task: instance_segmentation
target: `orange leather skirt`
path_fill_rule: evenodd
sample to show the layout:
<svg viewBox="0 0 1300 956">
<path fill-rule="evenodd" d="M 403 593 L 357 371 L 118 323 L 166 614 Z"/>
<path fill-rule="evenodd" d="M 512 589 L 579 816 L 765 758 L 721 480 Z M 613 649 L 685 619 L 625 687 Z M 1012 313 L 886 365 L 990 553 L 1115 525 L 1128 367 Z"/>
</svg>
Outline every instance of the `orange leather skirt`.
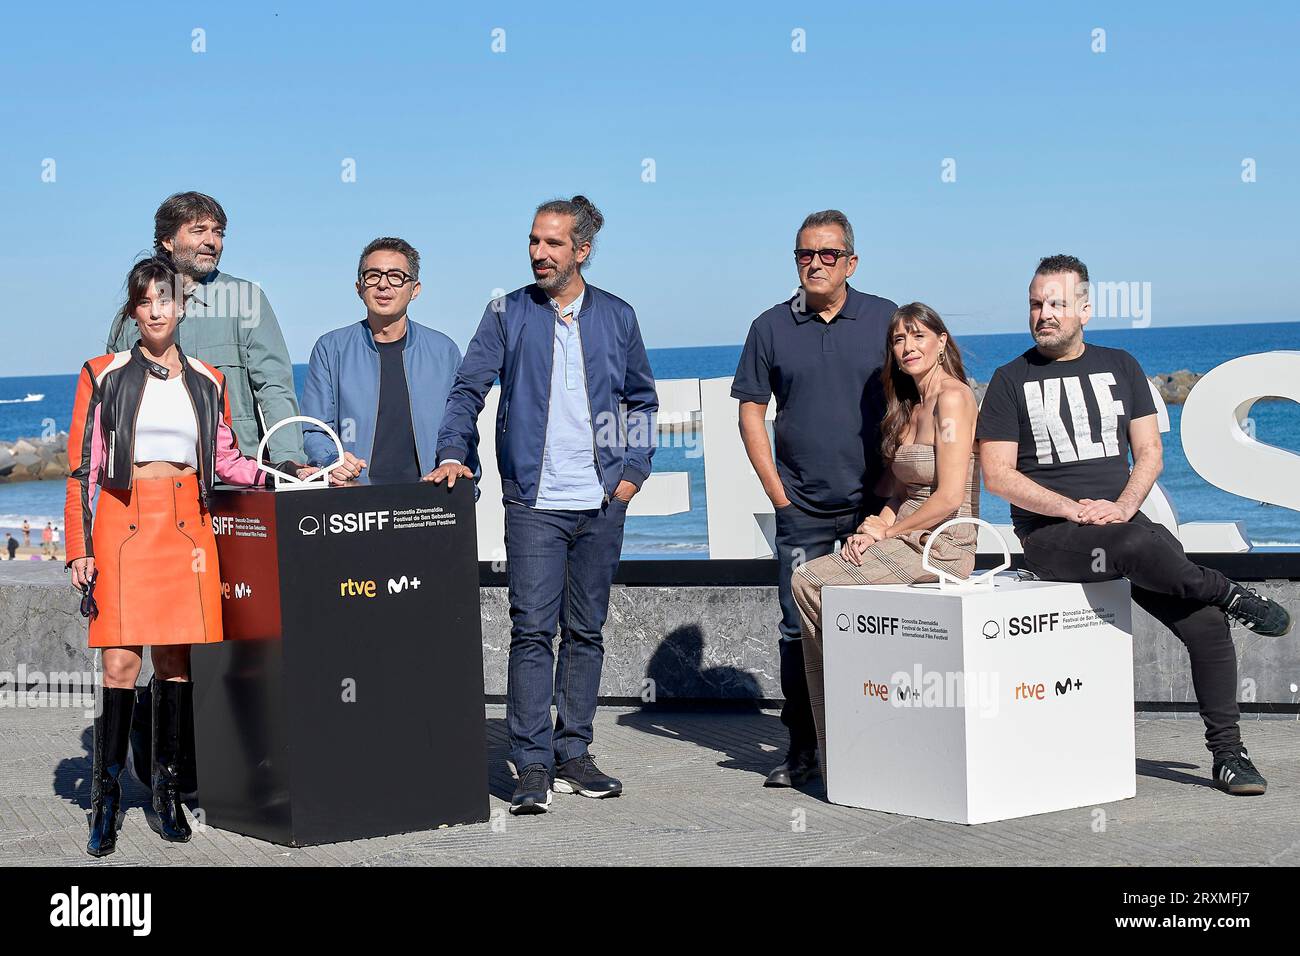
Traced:
<svg viewBox="0 0 1300 956">
<path fill-rule="evenodd" d="M 99 614 L 88 624 L 90 648 L 144 645 L 173 645 L 218 642 L 222 640 L 221 588 L 215 540 L 209 515 L 200 506 L 197 475 L 163 478 L 135 478 L 129 491 L 100 489 L 93 522 L 92 536 L 97 574 L 94 595 Z"/>
</svg>

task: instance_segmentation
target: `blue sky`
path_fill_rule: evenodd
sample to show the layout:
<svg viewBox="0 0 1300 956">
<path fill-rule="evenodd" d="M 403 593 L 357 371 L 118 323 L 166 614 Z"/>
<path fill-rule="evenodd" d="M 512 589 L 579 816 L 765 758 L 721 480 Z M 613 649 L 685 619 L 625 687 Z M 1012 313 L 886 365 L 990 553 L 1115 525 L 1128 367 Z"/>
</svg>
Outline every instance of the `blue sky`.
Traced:
<svg viewBox="0 0 1300 956">
<path fill-rule="evenodd" d="M 739 343 L 754 316 L 794 287 L 793 232 L 806 212 L 835 205 L 852 217 L 862 260 L 854 285 L 901 301 L 923 300 L 942 311 L 958 333 L 1023 330 L 1025 284 L 1039 255 L 1068 250 L 1086 259 L 1096 279 L 1151 283 L 1153 325 L 1300 319 L 1285 276 L 1296 274 L 1300 105 L 1294 56 L 1300 23 L 1296 4 L 1033 3 L 808 4 L 744 3 L 730 11 L 688 3 L 567 7 L 518 4 L 24 5 L 9 12 L 0 45 L 0 268 L 7 312 L 0 348 L 0 376 L 70 371 L 100 348 L 130 263 L 150 245 L 153 209 L 166 194 L 191 187 L 216 195 L 231 217 L 223 270 L 262 282 L 281 321 L 295 362 L 305 360 L 317 335 L 362 316 L 351 286 L 359 249 L 377 234 L 405 236 L 422 251 L 424 290 L 411 315 L 466 344 L 492 291 L 528 282 L 526 234 L 538 201 L 582 191 L 607 214 L 587 278 L 634 303 L 650 347 Z M 193 28 L 206 30 L 206 53 L 191 52 Z M 1255 159 L 1258 181 L 1242 183 L 1241 162 Z M 343 159 L 356 160 L 357 182 L 341 182 Z M 944 159 L 956 159 L 956 182 L 940 182 Z M 491 52 L 493 29 L 505 29 L 506 52 Z M 1106 53 L 1091 52 L 1096 27 L 1106 29 Z M 793 29 L 806 31 L 806 53 L 791 51 Z M 56 182 L 40 181 L 44 159 L 56 160 Z M 641 181 L 645 158 L 655 160 L 655 182 Z"/>
</svg>

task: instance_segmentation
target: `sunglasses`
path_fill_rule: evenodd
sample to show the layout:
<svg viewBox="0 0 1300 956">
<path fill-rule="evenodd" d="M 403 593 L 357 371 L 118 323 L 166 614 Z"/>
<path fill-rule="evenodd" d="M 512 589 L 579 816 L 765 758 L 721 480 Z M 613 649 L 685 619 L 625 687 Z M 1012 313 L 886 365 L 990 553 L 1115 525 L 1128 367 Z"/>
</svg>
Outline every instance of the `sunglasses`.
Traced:
<svg viewBox="0 0 1300 956">
<path fill-rule="evenodd" d="M 805 248 L 794 249 L 795 259 L 799 265 L 810 265 L 815 255 L 825 266 L 834 266 L 840 258 L 852 255 L 849 251 L 841 249 L 827 248 L 814 250 Z"/>
<path fill-rule="evenodd" d="M 83 617 L 93 620 L 98 616 L 98 609 L 97 604 L 94 599 L 93 594 L 98 574 L 97 569 L 92 575 L 90 580 L 85 589 L 80 604 L 80 612 Z"/>
</svg>

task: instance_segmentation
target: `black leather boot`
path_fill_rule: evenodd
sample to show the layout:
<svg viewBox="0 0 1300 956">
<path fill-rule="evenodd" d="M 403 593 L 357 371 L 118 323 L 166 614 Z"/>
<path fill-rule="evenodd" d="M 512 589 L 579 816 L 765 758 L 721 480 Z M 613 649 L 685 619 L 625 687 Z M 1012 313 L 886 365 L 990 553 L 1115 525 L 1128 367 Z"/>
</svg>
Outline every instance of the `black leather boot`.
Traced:
<svg viewBox="0 0 1300 956">
<path fill-rule="evenodd" d="M 198 788 L 194 736 L 193 681 L 181 682 L 182 694 L 180 712 L 180 745 L 178 763 L 178 783 L 179 791 L 183 798 L 192 799 L 196 797 Z"/>
<path fill-rule="evenodd" d="M 167 842 L 188 842 L 192 834 L 185 817 L 178 786 L 178 769 L 181 722 L 181 702 L 187 691 L 187 682 L 161 681 L 154 679 L 152 683 L 152 804 L 156 818 L 149 821 L 151 825 Z"/>
<path fill-rule="evenodd" d="M 90 831 L 86 850 L 91 856 L 100 857 L 113 853 L 116 848 L 116 837 L 122 813 L 120 777 L 126 766 L 127 748 L 134 694 L 134 689 L 101 687 L 101 709 L 94 721 Z"/>
<path fill-rule="evenodd" d="M 135 704 L 133 709 L 130 732 L 131 768 L 137 780 L 146 788 L 152 787 L 152 679 L 147 685 L 135 689 Z"/>
</svg>

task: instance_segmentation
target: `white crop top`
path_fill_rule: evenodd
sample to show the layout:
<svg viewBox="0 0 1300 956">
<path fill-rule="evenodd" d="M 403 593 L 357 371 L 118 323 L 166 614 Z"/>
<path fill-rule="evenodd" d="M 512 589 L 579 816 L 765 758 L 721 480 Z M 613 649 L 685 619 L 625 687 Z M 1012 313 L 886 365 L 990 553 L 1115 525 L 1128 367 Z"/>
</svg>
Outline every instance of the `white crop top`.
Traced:
<svg viewBox="0 0 1300 956">
<path fill-rule="evenodd" d="M 135 426 L 134 457 L 135 462 L 166 461 L 187 464 L 197 468 L 198 427 L 193 404 L 184 386 L 183 379 L 180 375 L 164 380 L 148 375 Z"/>
</svg>

